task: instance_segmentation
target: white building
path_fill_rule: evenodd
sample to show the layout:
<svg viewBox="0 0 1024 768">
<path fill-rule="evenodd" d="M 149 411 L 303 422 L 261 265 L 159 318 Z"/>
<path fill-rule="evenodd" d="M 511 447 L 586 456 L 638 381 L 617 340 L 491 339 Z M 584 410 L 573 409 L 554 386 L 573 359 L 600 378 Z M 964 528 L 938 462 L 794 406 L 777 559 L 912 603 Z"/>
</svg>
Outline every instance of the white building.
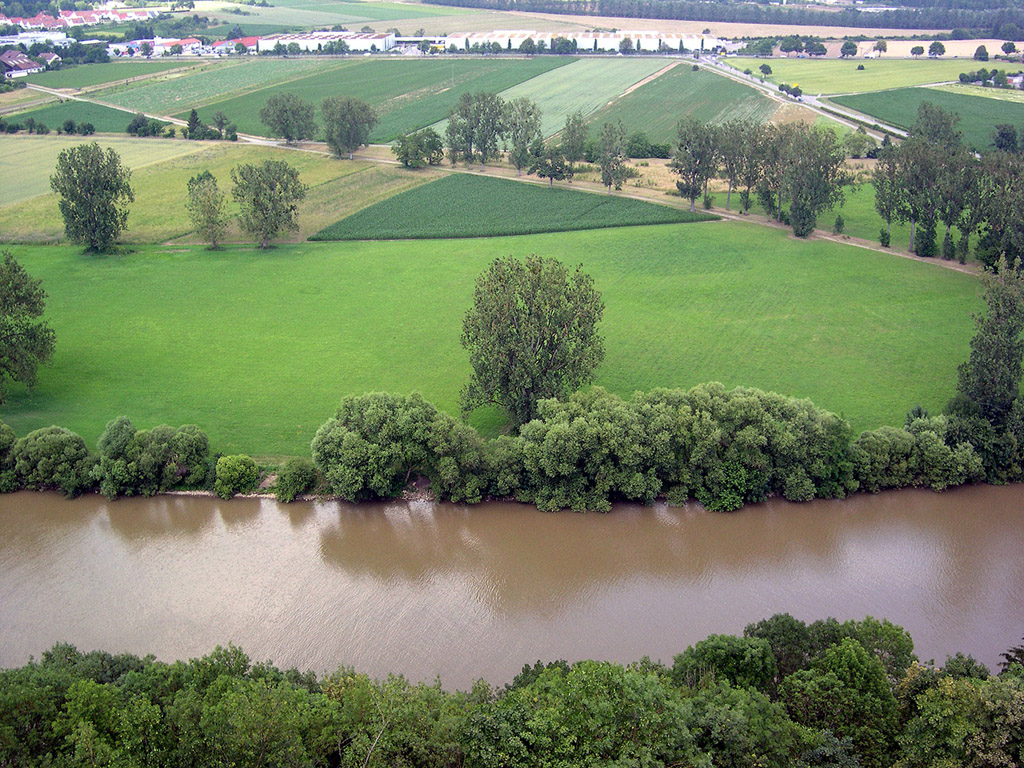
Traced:
<svg viewBox="0 0 1024 768">
<path fill-rule="evenodd" d="M 278 44 L 287 47 L 294 43 L 301 51 L 314 52 L 321 50 L 331 42 L 345 42 L 351 52 L 388 51 L 395 47 L 395 35 L 390 33 L 316 32 L 272 35 L 258 38 L 257 48 L 258 52 L 273 51 Z"/>
</svg>

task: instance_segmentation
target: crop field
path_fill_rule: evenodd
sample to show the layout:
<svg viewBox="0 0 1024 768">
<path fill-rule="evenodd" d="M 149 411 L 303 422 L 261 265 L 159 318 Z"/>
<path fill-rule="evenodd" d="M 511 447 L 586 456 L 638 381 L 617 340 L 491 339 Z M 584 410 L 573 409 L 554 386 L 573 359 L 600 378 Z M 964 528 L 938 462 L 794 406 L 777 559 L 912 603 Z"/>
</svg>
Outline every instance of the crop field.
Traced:
<svg viewBox="0 0 1024 768">
<path fill-rule="evenodd" d="M 654 143 L 671 143 L 677 140 L 677 124 L 682 117 L 692 116 L 704 122 L 720 123 L 730 119 L 739 119 L 760 122 L 767 121 L 777 109 L 777 105 L 754 89 L 703 69 L 693 72 L 689 63 L 680 63 L 671 70 L 593 113 L 588 121 L 594 134 L 605 121 L 621 121 L 629 133 L 642 130 Z"/>
<path fill-rule="evenodd" d="M 90 102 L 73 100 L 67 100 L 8 116 L 10 120 L 21 122 L 30 117 L 35 119 L 37 123 L 45 123 L 53 132 L 63 124 L 65 120 L 71 119 L 76 123 L 92 123 L 97 132 L 106 133 L 124 133 L 128 124 L 132 119 L 132 114 L 118 109 Z"/>
<path fill-rule="evenodd" d="M 389 21 L 436 16 L 440 17 L 467 14 L 466 10 L 453 7 L 425 5 L 416 3 L 376 1 L 370 2 L 361 2 L 357 0 L 280 0 L 273 5 L 280 7 L 303 11 L 324 12 L 345 16 L 354 20 L 379 21 Z"/>
<path fill-rule="evenodd" d="M 194 62 L 171 59 L 163 61 L 137 61 L 115 62 L 74 66 L 59 70 L 44 72 L 28 76 L 27 81 L 42 86 L 58 89 L 83 88 L 176 69 L 187 69 L 198 65 Z"/>
<path fill-rule="evenodd" d="M 707 220 L 717 218 L 632 199 L 517 182 L 504 179 L 464 174 L 452 174 L 431 183 L 382 201 L 328 227 L 310 238 L 314 240 L 378 240 L 485 237 Z"/>
<path fill-rule="evenodd" d="M 786 83 L 800 86 L 806 94 L 833 94 L 870 92 L 957 80 L 960 72 L 977 68 L 975 62 L 949 59 L 925 60 L 890 59 L 829 59 L 823 60 L 787 58 L 735 58 L 727 61 L 742 71 L 749 68 L 757 76 L 761 64 L 768 64 L 774 73 L 767 79 L 774 83 Z M 865 70 L 857 70 L 858 65 L 863 65 Z"/>
<path fill-rule="evenodd" d="M 45 225 L 45 220 L 26 214 L 16 205 L 43 195 L 50 196 L 49 176 L 55 171 L 57 156 L 62 149 L 75 145 L 97 141 L 103 148 L 112 147 L 121 157 L 123 163 L 130 168 L 138 168 L 150 163 L 156 163 L 202 150 L 202 145 L 192 142 L 157 139 L 135 140 L 129 138 L 45 136 L 19 134 L 0 137 L 0 177 L 17 182 L 0 184 L 0 238 L 9 239 L 18 234 L 29 236 L 36 230 L 37 225 Z M 50 202 L 53 212 L 49 226 L 55 226 L 59 232 L 64 231 L 54 202 Z"/>
<path fill-rule="evenodd" d="M 992 133 L 996 124 L 1007 123 L 1016 126 L 1020 124 L 1022 113 L 1021 105 L 1013 102 L 927 88 L 908 88 L 869 94 L 833 98 L 838 103 L 903 128 L 908 128 L 915 122 L 919 105 L 928 102 L 961 116 L 957 126 L 964 136 L 964 142 L 979 151 L 990 149 Z"/>
<path fill-rule="evenodd" d="M 143 82 L 96 95 L 98 99 L 123 107 L 152 114 L 169 115 L 257 88 L 267 87 L 272 84 L 304 77 L 313 73 L 349 66 L 357 62 L 318 59 L 312 58 L 248 58 L 241 61 L 227 61 L 209 65 L 180 77 L 150 82 Z"/>
<path fill-rule="evenodd" d="M 101 140 L 101 146 L 113 145 L 122 155 L 123 164 L 132 169 L 132 185 L 137 199 L 132 205 L 124 240 L 130 243 L 153 243 L 188 237 L 193 228 L 185 207 L 185 194 L 188 178 L 209 169 L 229 199 L 229 214 L 237 210 L 230 200 L 230 169 L 242 163 L 257 163 L 267 159 L 284 159 L 299 171 L 301 180 L 310 188 L 299 210 L 299 233 L 284 233 L 282 240 L 304 238 L 364 205 L 434 178 L 428 174 L 413 174 L 393 166 L 384 168 L 371 164 L 328 159 L 320 155 L 222 142 L 196 142 L 149 139 L 117 142 Z M 33 197 L 23 196 L 0 209 L 0 232 L 5 240 L 28 242 L 58 242 L 64 235 L 55 195 L 49 192 L 48 178 L 55 165 L 58 148 L 55 143 L 24 154 L 34 157 L 19 168 L 33 168 Z M 226 236 L 228 242 L 246 242 L 249 238 L 232 225 Z M 0 144 L 4 147 L 11 140 L 5 137 Z"/>
<path fill-rule="evenodd" d="M 957 364 L 966 357 L 980 288 L 974 278 L 928 265 L 827 242 L 798 241 L 781 232 L 743 223 L 717 222 L 703 225 L 666 225 L 488 239 L 396 242 L 300 243 L 263 252 L 235 246 L 214 253 L 200 248 L 146 246 L 118 255 L 90 258 L 67 246 L 13 246 L 14 254 L 49 293 L 47 316 L 58 337 L 55 356 L 31 392 L 14 386 L 3 417 L 18 433 L 55 423 L 73 428 L 94 445 L 107 420 L 125 413 L 139 425 L 198 423 L 209 432 L 216 450 L 264 455 L 305 455 L 314 430 L 333 413 L 342 395 L 370 391 L 419 392 L 451 414 L 458 412 L 458 394 L 470 371 L 458 337 L 476 277 L 494 258 L 535 253 L 582 266 L 593 277 L 606 305 L 602 327 L 607 352 L 595 382 L 623 395 L 658 386 L 686 387 L 707 380 L 754 386 L 812 399 L 819 405 L 847 415 L 856 429 L 902 423 L 905 412 L 917 403 L 936 412 L 954 392 Z"/>
<path fill-rule="evenodd" d="M 1024 91 L 1013 88 L 1004 88 L 986 87 L 958 83 L 932 87 L 930 90 L 945 91 L 952 93 L 987 98 L 1024 105 Z"/>
<path fill-rule="evenodd" d="M 216 111 L 222 111 L 234 121 L 241 132 L 265 135 L 270 131 L 259 119 L 258 113 L 272 94 L 282 92 L 293 93 L 317 104 L 327 97 L 341 95 L 363 99 L 378 111 L 380 121 L 371 135 L 371 142 L 389 141 L 401 134 L 444 120 L 463 92 L 499 91 L 556 69 L 562 70 L 572 59 L 557 57 L 537 57 L 532 59 L 497 60 L 493 59 L 365 60 L 349 60 L 343 66 L 281 84 L 265 87 L 237 97 L 213 102 L 199 112 L 201 118 L 209 120 Z"/>
</svg>

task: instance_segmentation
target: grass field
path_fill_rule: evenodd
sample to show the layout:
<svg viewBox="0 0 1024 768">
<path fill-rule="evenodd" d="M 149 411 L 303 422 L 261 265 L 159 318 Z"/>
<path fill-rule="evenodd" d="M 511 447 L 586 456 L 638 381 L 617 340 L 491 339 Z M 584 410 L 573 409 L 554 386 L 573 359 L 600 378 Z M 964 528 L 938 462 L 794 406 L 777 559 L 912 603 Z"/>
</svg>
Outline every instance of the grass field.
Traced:
<svg viewBox="0 0 1024 768">
<path fill-rule="evenodd" d="M 46 72 L 28 76 L 27 82 L 55 89 L 81 88 L 119 81 L 159 72 L 196 66 L 195 62 L 171 59 L 164 61 L 112 62 L 103 64 L 94 64 L 74 66 L 59 70 Z"/>
<path fill-rule="evenodd" d="M 30 117 L 35 119 L 37 123 L 45 123 L 53 132 L 65 122 L 69 118 L 76 123 L 92 123 L 97 132 L 106 133 L 124 133 L 133 116 L 125 111 L 85 101 L 66 100 L 60 102 L 18 113 L 9 117 L 10 120 L 21 122 Z"/>
<path fill-rule="evenodd" d="M 946 85 L 934 86 L 931 90 L 947 91 L 952 93 L 987 98 L 1015 103 L 1024 105 L 1024 91 L 1012 88 L 1004 88 L 986 87 L 956 83 Z"/>
<path fill-rule="evenodd" d="M 124 165 L 136 169 L 151 163 L 157 163 L 202 150 L 202 145 L 193 142 L 156 139 L 136 140 L 130 138 L 47 136 L 34 136 L 21 134 L 0 136 L 0 177 L 18 182 L 0 184 L 0 239 L 10 239 L 16 235 L 30 236 L 37 228 L 62 230 L 55 202 L 52 203 L 53 215 L 39 217 L 24 208 L 18 209 L 16 205 L 43 195 L 50 195 L 49 177 L 55 170 L 58 153 L 63 149 L 75 145 L 97 141 L 103 148 L 112 147 L 120 156 Z"/>
<path fill-rule="evenodd" d="M 236 211 L 230 199 L 230 169 L 241 163 L 257 163 L 267 159 L 284 159 L 298 170 L 309 191 L 299 210 L 299 232 L 282 234 L 282 240 L 300 240 L 366 205 L 436 178 L 431 174 L 416 174 L 397 167 L 328 159 L 320 155 L 224 142 L 195 142 L 152 139 L 111 141 L 103 139 L 100 146 L 115 146 L 125 165 L 132 169 L 132 183 L 136 199 L 131 208 L 124 240 L 130 243 L 149 243 L 188 238 L 193 228 L 185 208 L 185 193 L 188 179 L 206 169 L 217 177 L 221 190 L 229 195 L 229 213 Z M 49 193 L 48 178 L 55 165 L 58 150 L 75 140 L 41 137 L 12 158 L 11 172 L 29 174 L 32 181 L 26 190 L 0 209 L 0 239 L 24 242 L 57 242 L 63 238 L 63 227 L 55 195 Z M 245 242 L 249 239 L 232 224 L 226 236 L 228 242 Z M 23 146 L 11 141 L 22 137 L 2 137 L 0 149 Z"/>
<path fill-rule="evenodd" d="M 244 8 L 246 15 L 240 18 L 229 12 L 238 5 L 225 2 L 200 2 L 196 4 L 196 11 L 222 20 L 239 22 L 247 32 L 246 24 L 279 25 L 295 28 L 323 27 L 339 24 L 372 24 L 382 29 L 393 26 L 399 22 L 429 18 L 443 18 L 468 13 L 461 9 L 396 2 L 361 2 L 357 0 L 323 0 L 286 0 L 282 2 L 274 2 L 270 7 L 248 6 Z M 411 33 L 416 27 L 403 28 L 403 32 Z"/>
<path fill-rule="evenodd" d="M 805 93 L 813 95 L 869 92 L 957 80 L 959 73 L 976 68 L 975 62 L 945 59 L 931 60 L 883 59 L 868 60 L 858 59 L 830 59 L 824 60 L 776 58 L 735 58 L 727 61 L 742 71 L 749 68 L 755 74 L 759 74 L 759 66 L 767 63 L 774 73 L 768 78 L 771 82 L 799 85 Z M 857 70 L 858 65 L 863 65 L 865 70 Z"/>
<path fill-rule="evenodd" d="M 991 136 L 996 124 L 1005 123 L 1018 126 L 1024 113 L 1019 103 L 927 88 L 905 88 L 891 91 L 833 98 L 835 102 L 903 128 L 908 128 L 915 122 L 920 104 L 928 102 L 961 116 L 957 126 L 964 136 L 964 142 L 978 151 L 983 151 L 991 148 Z"/>
<path fill-rule="evenodd" d="M 601 108 L 591 115 L 589 122 L 594 134 L 604 122 L 621 120 L 628 133 L 643 130 L 653 143 L 669 143 L 677 141 L 677 124 L 682 117 L 692 116 L 704 122 L 720 123 L 730 119 L 741 119 L 764 123 L 776 111 L 777 105 L 752 88 L 702 69 L 694 72 L 689 64 L 684 62 L 632 92 Z"/>
<path fill-rule="evenodd" d="M 209 65 L 181 77 L 151 82 L 144 82 L 96 94 L 97 99 L 128 108 L 153 114 L 169 115 L 214 101 L 221 101 L 234 95 L 273 84 L 303 77 L 314 73 L 346 66 L 355 63 L 311 58 L 292 59 L 274 58 L 249 58 L 239 61 L 227 61 Z"/>
<path fill-rule="evenodd" d="M 20 434 L 55 422 L 77 430 L 93 445 L 107 420 L 126 413 L 139 425 L 198 423 L 209 432 L 216 450 L 267 455 L 304 454 L 316 427 L 332 414 L 342 395 L 376 390 L 419 391 L 449 413 L 456 413 L 458 394 L 470 371 L 458 337 L 476 277 L 494 258 L 535 253 L 583 266 L 604 296 L 606 355 L 595 382 L 623 395 L 657 386 L 685 387 L 707 380 L 754 386 L 812 399 L 819 405 L 845 414 L 857 429 L 900 423 L 915 403 L 937 411 L 954 392 L 957 364 L 967 356 L 973 312 L 980 308 L 976 279 L 932 266 L 825 242 L 797 241 L 783 232 L 740 223 L 718 222 L 704 225 L 668 225 L 488 239 L 373 243 L 304 243 L 262 252 L 243 247 L 218 252 L 153 245 L 116 256 L 88 257 L 71 247 L 14 246 L 13 253 L 49 292 L 47 316 L 57 335 L 57 352 L 31 393 L 14 386 L 2 418 Z"/>
<path fill-rule="evenodd" d="M 332 225 L 313 236 L 312 240 L 375 240 L 486 237 L 708 220 L 712 217 L 632 199 L 522 183 L 493 177 L 451 174 L 436 181 L 380 202 Z M 503 215 L 495 216 L 494 211 L 502 211 Z"/>
<path fill-rule="evenodd" d="M 268 134 L 270 130 L 259 120 L 258 113 L 272 93 L 291 92 L 318 105 L 325 97 L 341 95 L 362 99 L 378 110 L 380 121 L 371 135 L 371 142 L 390 141 L 400 134 L 415 130 L 444 119 L 464 92 L 499 91 L 555 69 L 561 70 L 571 59 L 556 57 L 538 57 L 533 59 L 498 60 L 494 59 L 350 60 L 343 66 L 284 83 L 253 90 L 243 95 L 213 102 L 199 112 L 201 118 L 209 120 L 216 111 L 222 111 L 232 119 L 243 133 Z"/>
</svg>

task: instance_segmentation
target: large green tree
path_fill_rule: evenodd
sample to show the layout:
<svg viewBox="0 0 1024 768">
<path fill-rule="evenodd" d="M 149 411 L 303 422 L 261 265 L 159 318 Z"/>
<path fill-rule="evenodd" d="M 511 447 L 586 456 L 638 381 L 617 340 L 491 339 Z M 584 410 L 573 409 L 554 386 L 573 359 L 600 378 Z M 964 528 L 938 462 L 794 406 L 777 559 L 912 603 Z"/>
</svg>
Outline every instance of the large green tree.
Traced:
<svg viewBox="0 0 1024 768">
<path fill-rule="evenodd" d="M 371 131 L 378 121 L 378 117 L 372 107 L 362 100 L 344 97 L 330 97 L 321 102 L 321 113 L 326 141 L 332 152 L 339 157 L 346 153 L 352 160 L 354 151 L 368 143 Z"/>
<path fill-rule="evenodd" d="M 521 261 L 514 258 L 496 259 L 477 280 L 473 304 L 463 322 L 462 345 L 469 351 L 472 374 L 462 399 L 463 410 L 468 412 L 482 405 L 498 405 L 507 411 L 515 424 L 523 424 L 536 416 L 538 400 L 565 396 L 590 380 L 604 353 L 603 341 L 597 329 L 603 313 L 603 302 L 590 277 L 578 267 L 572 274 L 559 260 L 530 255 Z"/>
<path fill-rule="evenodd" d="M 130 203 L 134 202 L 134 194 L 130 184 L 131 171 L 121 164 L 120 156 L 110 147 L 104 152 L 96 142 L 65 148 L 58 155 L 56 170 L 50 178 L 50 186 L 59 197 L 58 205 L 64 221 L 66 235 L 73 242 L 84 244 L 89 251 L 99 252 L 108 251 L 126 226 Z"/>
<path fill-rule="evenodd" d="M 540 126 L 541 113 L 539 107 L 532 101 L 524 97 L 508 101 L 505 106 L 505 115 L 506 137 L 509 148 L 509 158 L 517 171 L 517 176 L 521 175 L 522 169 L 528 167 L 533 159 L 530 149 L 534 142 L 542 138 Z"/>
<path fill-rule="evenodd" d="M 845 170 L 845 152 L 834 132 L 828 129 L 813 129 L 801 124 L 792 135 L 785 184 L 790 203 L 790 218 L 794 233 L 799 237 L 805 237 L 813 232 L 818 216 L 843 200 L 842 190 L 851 177 Z"/>
<path fill-rule="evenodd" d="M 0 269 L 0 404 L 4 399 L 4 384 L 7 379 L 31 385 L 35 380 L 38 366 L 48 361 L 52 355 L 55 343 L 54 333 L 45 321 L 40 320 L 45 308 L 46 295 L 39 280 L 33 279 L 8 251 L 4 251 Z"/>
<path fill-rule="evenodd" d="M 210 244 L 210 249 L 217 249 L 226 229 L 227 219 L 224 206 L 227 197 L 219 189 L 216 179 L 207 169 L 188 180 L 186 206 L 197 233 L 202 239 Z"/>
<path fill-rule="evenodd" d="M 677 131 L 677 147 L 669 168 L 680 177 L 676 184 L 680 195 L 690 201 L 690 210 L 694 211 L 696 198 L 703 194 L 708 181 L 717 174 L 719 151 L 719 132 L 716 127 L 699 121 L 691 117 L 680 121 Z"/>
<path fill-rule="evenodd" d="M 313 138 L 316 130 L 314 115 L 315 111 L 313 104 L 292 93 L 285 93 L 271 95 L 259 113 L 260 120 L 273 132 L 291 143 Z"/>
<path fill-rule="evenodd" d="M 588 133 L 586 122 L 582 110 L 577 110 L 567 116 L 561 135 L 561 143 L 562 151 L 569 163 L 576 163 L 583 160 Z"/>
<path fill-rule="evenodd" d="M 626 134 L 623 125 L 620 121 L 616 123 L 607 122 L 603 124 L 599 136 L 599 163 L 602 183 L 607 187 L 609 195 L 613 187 L 620 190 L 626 178 L 625 154 Z"/>
<path fill-rule="evenodd" d="M 259 239 L 261 248 L 268 249 L 270 240 L 283 230 L 298 230 L 297 215 L 299 202 L 305 198 L 307 188 L 299 179 L 298 171 L 284 161 L 268 160 L 258 165 L 244 164 L 232 169 L 231 174 L 234 185 L 232 192 L 233 197 L 240 207 L 239 220 L 243 230 Z"/>
</svg>

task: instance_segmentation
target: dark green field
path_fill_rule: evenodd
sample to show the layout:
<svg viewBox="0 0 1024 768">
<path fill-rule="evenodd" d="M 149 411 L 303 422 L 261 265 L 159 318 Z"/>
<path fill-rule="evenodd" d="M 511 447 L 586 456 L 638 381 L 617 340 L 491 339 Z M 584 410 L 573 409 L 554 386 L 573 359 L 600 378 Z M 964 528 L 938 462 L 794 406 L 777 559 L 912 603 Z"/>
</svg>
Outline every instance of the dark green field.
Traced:
<svg viewBox="0 0 1024 768">
<path fill-rule="evenodd" d="M 957 127 L 964 133 L 964 141 L 978 152 L 992 149 L 991 137 L 996 124 L 1007 123 L 1019 128 L 1024 120 L 1024 110 L 1019 103 L 927 88 L 904 88 L 893 90 L 838 97 L 833 97 L 835 102 L 905 129 L 909 128 L 916 121 L 918 107 L 924 102 L 929 102 L 961 117 Z"/>
<path fill-rule="evenodd" d="M 73 88 L 81 88 L 113 82 L 169 70 L 196 66 L 196 62 L 172 59 L 163 61 L 112 62 L 103 64 L 95 64 L 72 66 L 59 70 L 30 75 L 26 80 L 31 83 L 56 89 Z"/>
<path fill-rule="evenodd" d="M 400 194 L 362 210 L 313 235 L 312 240 L 378 240 L 487 237 L 680 222 L 708 221 L 718 217 L 686 211 L 628 198 L 516 182 L 504 179 L 464 174 L 454 174 Z"/>
<path fill-rule="evenodd" d="M 495 258 L 535 253 L 583 266 L 604 296 L 606 353 L 595 382 L 621 395 L 658 386 L 687 387 L 710 379 L 811 398 L 820 406 L 845 414 L 857 429 L 903 423 L 905 412 L 917 404 L 937 412 L 954 393 L 957 365 L 966 357 L 980 290 L 977 279 L 931 265 L 822 241 L 797 241 L 786 233 L 750 224 L 715 222 L 706 224 L 621 228 L 491 239 L 296 244 L 264 252 L 238 246 L 221 251 L 145 245 L 117 256 L 87 257 L 74 247 L 11 246 L 13 253 L 49 292 L 47 315 L 58 337 L 54 361 L 41 369 L 36 389 L 13 388 L 2 418 L 20 434 L 55 422 L 80 432 L 93 445 L 108 420 L 125 413 L 139 425 L 198 423 L 208 430 L 216 450 L 267 455 L 305 455 L 315 429 L 334 412 L 342 395 L 370 391 L 419 392 L 449 413 L 458 413 L 458 394 L 470 372 L 459 340 L 462 318 L 470 304 L 475 278 Z M 475 415 L 472 422 L 495 430 L 494 413 Z"/>
<path fill-rule="evenodd" d="M 9 119 L 22 122 L 29 117 L 34 118 L 37 123 L 44 123 L 54 132 L 65 120 L 70 119 L 77 123 L 92 123 L 97 132 L 106 133 L 124 133 L 133 116 L 129 113 L 90 102 L 67 100 L 66 101 L 15 115 Z"/>
<path fill-rule="evenodd" d="M 272 94 L 283 92 L 293 93 L 317 104 L 327 97 L 340 95 L 363 99 L 377 110 L 380 120 L 370 137 L 372 142 L 387 142 L 402 134 L 433 124 L 445 118 L 462 93 L 485 91 L 497 92 L 569 63 L 575 59 L 558 57 L 538 57 L 533 59 L 500 60 L 496 59 L 448 60 L 377 60 L 352 62 L 347 66 L 256 89 L 242 95 L 209 104 L 198 112 L 201 118 L 208 121 L 220 110 L 229 116 L 241 132 L 267 136 L 270 130 L 259 120 L 258 113 Z"/>
</svg>

